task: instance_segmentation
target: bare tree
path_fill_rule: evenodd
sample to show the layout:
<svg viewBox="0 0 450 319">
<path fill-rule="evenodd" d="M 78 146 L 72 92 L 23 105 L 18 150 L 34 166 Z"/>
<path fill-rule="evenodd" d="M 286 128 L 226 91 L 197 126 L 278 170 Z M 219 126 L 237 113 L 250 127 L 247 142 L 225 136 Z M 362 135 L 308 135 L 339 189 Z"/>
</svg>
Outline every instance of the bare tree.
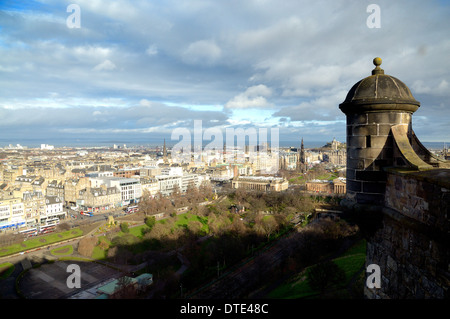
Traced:
<svg viewBox="0 0 450 319">
<path fill-rule="evenodd" d="M 192 181 L 188 184 L 186 192 L 186 197 L 189 202 L 191 204 L 199 202 L 199 189 L 195 186 L 193 182 Z"/>
<path fill-rule="evenodd" d="M 95 246 L 96 245 L 98 240 L 97 237 L 83 237 L 79 242 L 78 248 L 78 252 L 82 255 L 87 257 L 91 257 Z"/>
<path fill-rule="evenodd" d="M 150 232 L 147 233 L 144 237 L 144 238 L 149 239 L 155 239 L 160 240 L 170 234 L 170 226 L 167 225 L 167 223 L 156 223 L 152 228 Z"/>
<path fill-rule="evenodd" d="M 254 228 L 255 230 L 258 234 L 266 236 L 266 237 L 268 241 L 270 237 L 278 228 L 279 227 L 274 217 L 269 215 L 267 216 L 262 216 L 260 213 L 255 219 L 255 223 Z"/>
<path fill-rule="evenodd" d="M 139 211 L 143 212 L 145 216 L 152 213 L 154 210 L 155 212 L 155 202 L 152 198 L 150 193 L 148 190 L 144 189 L 142 194 L 141 199 L 138 205 L 139 207 Z"/>
<path fill-rule="evenodd" d="M 189 222 L 187 226 L 188 230 L 192 232 L 194 234 L 199 234 L 203 226 L 204 225 L 200 222 L 195 220 L 190 222 Z"/>
<path fill-rule="evenodd" d="M 111 297 L 113 299 L 133 299 L 137 297 L 137 291 L 136 287 L 131 278 L 127 276 L 124 276 L 119 278 L 117 283 L 116 285 L 116 289 L 114 293 Z"/>
<path fill-rule="evenodd" d="M 61 223 L 57 226 L 58 231 L 66 231 L 71 229 L 69 228 L 71 228 L 69 224 L 65 222 Z"/>
</svg>

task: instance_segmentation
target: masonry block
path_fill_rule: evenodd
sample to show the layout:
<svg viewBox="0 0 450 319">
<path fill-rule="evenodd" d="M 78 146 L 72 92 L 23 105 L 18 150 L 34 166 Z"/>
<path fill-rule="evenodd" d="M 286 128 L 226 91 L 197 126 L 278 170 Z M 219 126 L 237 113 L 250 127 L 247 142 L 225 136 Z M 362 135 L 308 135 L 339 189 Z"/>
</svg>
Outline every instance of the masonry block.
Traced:
<svg viewBox="0 0 450 319">
<path fill-rule="evenodd" d="M 346 118 L 347 120 L 347 125 L 362 124 L 367 124 L 368 122 L 368 115 L 366 114 L 348 114 Z"/>
<path fill-rule="evenodd" d="M 363 192 L 372 193 L 384 194 L 385 193 L 386 185 L 384 182 L 375 182 L 371 181 L 367 182 L 365 180 L 362 184 L 362 188 Z"/>
<path fill-rule="evenodd" d="M 381 171 L 369 171 L 365 170 L 361 171 L 362 170 L 356 170 L 355 173 L 356 180 L 367 181 L 383 181 L 383 183 L 386 179 L 387 174 L 385 172 Z"/>
<path fill-rule="evenodd" d="M 411 116 L 409 113 L 405 112 L 371 112 L 373 113 L 368 113 L 367 118 L 367 123 L 372 124 L 370 123 L 387 124 L 394 124 L 409 123 Z"/>
<path fill-rule="evenodd" d="M 360 181 L 352 180 L 348 180 L 347 178 L 346 182 L 346 186 L 347 190 L 348 190 L 356 192 L 361 192 L 362 188 L 362 183 Z"/>
<path fill-rule="evenodd" d="M 384 194 L 373 194 L 361 193 L 357 193 L 356 195 L 356 199 L 358 203 L 363 204 L 378 205 L 382 205 L 384 201 Z"/>
<path fill-rule="evenodd" d="M 378 129 L 377 124 L 368 124 L 366 125 L 355 125 L 353 126 L 352 135 L 355 136 L 362 136 L 373 135 L 377 135 L 378 131 Z"/>
</svg>

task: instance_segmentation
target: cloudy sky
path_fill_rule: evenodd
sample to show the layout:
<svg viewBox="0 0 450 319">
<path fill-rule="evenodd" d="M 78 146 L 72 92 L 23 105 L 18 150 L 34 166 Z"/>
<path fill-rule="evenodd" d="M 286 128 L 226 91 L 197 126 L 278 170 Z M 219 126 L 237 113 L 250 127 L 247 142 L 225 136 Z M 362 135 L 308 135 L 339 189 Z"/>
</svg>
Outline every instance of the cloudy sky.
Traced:
<svg viewBox="0 0 450 319">
<path fill-rule="evenodd" d="M 421 141 L 450 141 L 450 1 L 436 0 L 369 0 L 365 1 L 335 0 L 322 1 L 278 0 L 130 0 L 34 0 L 26 1 L 2 0 L 0 7 L 0 146 L 33 140 L 50 144 L 62 139 L 117 141 L 149 141 L 165 138 L 169 141 L 175 128 L 194 129 L 193 120 L 202 120 L 202 128 L 279 128 L 280 141 L 292 141 L 295 145 L 303 137 L 305 142 L 338 140 L 345 141 L 345 117 L 338 107 L 353 84 L 371 74 L 373 57 L 380 56 L 383 60 L 382 68 L 408 85 L 421 106 L 413 117 L 413 127 Z M 372 12 L 366 12 L 369 4 L 377 4 L 380 9 L 380 28 L 368 28 L 367 21 Z M 80 28 L 70 28 L 67 20 L 75 11 L 67 10 L 71 3 L 80 7 Z"/>
</svg>

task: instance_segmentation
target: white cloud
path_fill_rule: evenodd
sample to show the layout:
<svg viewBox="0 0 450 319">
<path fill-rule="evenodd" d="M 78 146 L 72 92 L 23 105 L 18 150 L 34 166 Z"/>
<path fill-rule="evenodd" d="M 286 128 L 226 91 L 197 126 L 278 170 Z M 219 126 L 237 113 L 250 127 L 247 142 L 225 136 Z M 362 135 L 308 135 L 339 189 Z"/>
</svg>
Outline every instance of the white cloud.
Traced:
<svg viewBox="0 0 450 319">
<path fill-rule="evenodd" d="M 134 1 L 80 0 L 82 28 L 68 29 L 65 22 L 68 13 L 58 0 L 46 0 L 34 6 L 26 4 L 8 12 L 0 11 L 2 30 L 0 34 L 0 74 L 0 86 L 3 90 L 0 107 L 11 110 L 38 108 L 62 109 L 70 115 L 88 109 L 83 115 L 90 118 L 98 108 L 104 118 L 109 114 L 100 107 L 108 107 L 115 116 L 108 119 L 111 127 L 139 124 L 138 120 L 122 121 L 131 105 L 136 104 L 143 124 L 160 128 L 158 120 L 166 124 L 190 121 L 190 117 L 238 121 L 243 120 L 262 121 L 267 111 L 267 123 L 285 118 L 286 129 L 300 123 L 327 122 L 336 130 L 335 119 L 343 116 L 337 107 L 353 84 L 371 73 L 373 57 L 383 57 L 382 67 L 387 74 L 397 77 L 405 83 L 422 105 L 414 121 L 418 128 L 416 132 L 427 139 L 438 132 L 439 136 L 450 136 L 448 125 L 449 109 L 440 105 L 447 105 L 450 89 L 450 7 L 441 1 L 400 0 L 396 1 L 379 0 L 382 18 L 381 29 L 367 29 L 367 3 L 359 2 L 349 5 L 349 0 L 322 1 L 272 0 L 225 1 L 195 0 L 183 3 L 174 0 L 160 1 Z M 18 124 L 21 117 L 28 121 L 26 112 L 13 112 Z M 69 128 L 72 124 L 61 111 L 58 115 Z M 432 132 L 426 130 L 425 119 L 435 124 Z M 121 70 L 120 77 L 109 76 L 108 72 Z"/>
<path fill-rule="evenodd" d="M 302 121 L 300 122 L 318 120 L 333 122 L 338 118 L 344 118 L 343 114 L 337 106 L 344 101 L 347 91 L 337 91 L 339 92 L 325 94 L 316 98 L 311 99 L 294 106 L 285 107 L 273 114 L 276 117 L 286 117 L 293 121 Z"/>
<path fill-rule="evenodd" d="M 83 19 L 83 10 L 85 10 L 114 19 L 122 20 L 130 22 L 138 15 L 138 8 L 125 0 L 118 0 L 114 1 L 102 0 L 77 0 L 77 4 L 80 6 L 82 14 L 81 19 Z"/>
<path fill-rule="evenodd" d="M 101 63 L 97 65 L 93 68 L 93 70 L 98 71 L 110 71 L 116 69 L 116 65 L 112 62 L 110 60 L 106 60 Z"/>
<path fill-rule="evenodd" d="M 432 86 L 425 84 L 424 81 L 420 80 L 415 81 L 411 86 L 411 90 L 412 90 L 416 93 L 421 94 L 442 95 L 450 96 L 450 86 L 448 82 L 444 79 L 443 79 L 438 83 L 434 82 L 436 81 L 431 82 Z"/>
<path fill-rule="evenodd" d="M 272 103 L 268 102 L 266 98 L 272 96 L 272 90 L 266 86 L 262 84 L 250 87 L 244 92 L 236 96 L 225 104 L 225 108 L 232 109 L 269 108 L 274 106 Z"/>
<path fill-rule="evenodd" d="M 209 40 L 202 40 L 191 43 L 186 49 L 182 55 L 184 61 L 189 64 L 212 64 L 219 60 L 221 56 L 221 50 L 219 46 L 213 41 Z"/>
<path fill-rule="evenodd" d="M 157 55 L 158 53 L 158 49 L 156 45 L 154 44 L 150 45 L 145 51 L 147 55 L 152 56 Z"/>
</svg>

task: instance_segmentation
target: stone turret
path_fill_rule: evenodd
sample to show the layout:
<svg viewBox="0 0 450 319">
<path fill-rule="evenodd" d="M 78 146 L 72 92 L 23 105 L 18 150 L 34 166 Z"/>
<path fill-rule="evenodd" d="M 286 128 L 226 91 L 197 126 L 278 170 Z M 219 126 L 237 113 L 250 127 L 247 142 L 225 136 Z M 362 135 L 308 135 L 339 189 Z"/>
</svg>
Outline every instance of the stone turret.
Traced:
<svg viewBox="0 0 450 319">
<path fill-rule="evenodd" d="M 375 67 L 371 75 L 356 83 L 350 90 L 345 100 L 339 107 L 347 116 L 347 198 L 341 202 L 345 208 L 346 213 L 353 217 L 363 233 L 367 243 L 366 266 L 375 265 L 379 267 L 379 286 L 373 287 L 366 283 L 364 294 L 366 298 L 393 298 L 397 299 L 428 298 L 448 299 L 450 295 L 450 253 L 448 247 L 450 240 L 450 169 L 450 163 L 433 155 L 418 140 L 412 128 L 412 115 L 420 106 L 404 83 L 393 77 L 385 74 L 381 67 L 381 58 L 374 58 Z"/>
<path fill-rule="evenodd" d="M 407 86 L 400 80 L 384 73 L 380 66 L 382 62 L 381 58 L 376 57 L 373 62 L 376 67 L 372 70 L 372 74 L 356 83 L 349 91 L 345 100 L 339 106 L 342 112 L 346 114 L 347 122 L 347 200 L 359 204 L 383 204 L 386 181 L 386 167 L 401 167 L 419 169 L 429 169 L 443 164 L 421 145 L 412 129 L 412 115 L 420 106 Z"/>
</svg>

